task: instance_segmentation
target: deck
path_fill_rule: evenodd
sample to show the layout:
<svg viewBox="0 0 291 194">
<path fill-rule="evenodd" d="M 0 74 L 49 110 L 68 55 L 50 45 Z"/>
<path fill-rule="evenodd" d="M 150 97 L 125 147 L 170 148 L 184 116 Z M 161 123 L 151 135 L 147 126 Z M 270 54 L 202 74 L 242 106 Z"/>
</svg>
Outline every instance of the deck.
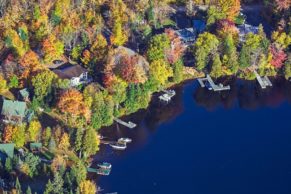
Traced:
<svg viewBox="0 0 291 194">
<path fill-rule="evenodd" d="M 169 102 L 172 98 L 173 97 L 177 94 L 176 93 L 174 90 L 163 90 L 164 94 L 160 95 L 159 98 L 159 99 L 166 102 Z"/>
<path fill-rule="evenodd" d="M 268 86 L 271 87 L 272 87 L 272 83 L 271 82 L 267 76 L 261 77 L 255 69 L 254 71 L 254 75 L 255 73 L 256 78 L 262 89 L 266 89 Z"/>
<path fill-rule="evenodd" d="M 122 119 L 114 118 L 114 122 L 115 121 L 120 124 L 131 129 L 135 128 L 137 125 L 136 124 L 131 122 L 132 121 L 127 122 L 120 120 Z"/>
<path fill-rule="evenodd" d="M 230 86 L 229 85 L 227 86 L 223 86 L 223 84 L 220 84 L 216 85 L 208 73 L 207 76 L 204 78 L 199 78 L 198 81 L 200 85 L 200 86 L 204 88 L 207 84 L 208 86 L 208 88 L 209 90 L 218 91 L 230 90 Z"/>
</svg>

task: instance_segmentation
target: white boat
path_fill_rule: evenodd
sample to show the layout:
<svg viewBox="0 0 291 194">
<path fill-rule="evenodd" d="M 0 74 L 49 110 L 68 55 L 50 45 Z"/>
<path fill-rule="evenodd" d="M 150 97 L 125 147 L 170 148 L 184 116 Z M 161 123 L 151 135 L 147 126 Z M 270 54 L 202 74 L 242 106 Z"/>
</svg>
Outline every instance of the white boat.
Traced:
<svg viewBox="0 0 291 194">
<path fill-rule="evenodd" d="M 110 163 L 104 162 L 100 164 L 97 165 L 101 168 L 107 169 L 111 169 L 112 165 Z"/>
<path fill-rule="evenodd" d="M 132 141 L 132 139 L 128 138 L 119 138 L 118 141 L 118 143 L 124 143 L 122 144 L 127 143 L 131 143 Z"/>
<path fill-rule="evenodd" d="M 113 149 L 120 150 L 125 150 L 127 148 L 126 144 L 118 143 L 119 142 L 115 143 L 109 144 Z"/>
</svg>

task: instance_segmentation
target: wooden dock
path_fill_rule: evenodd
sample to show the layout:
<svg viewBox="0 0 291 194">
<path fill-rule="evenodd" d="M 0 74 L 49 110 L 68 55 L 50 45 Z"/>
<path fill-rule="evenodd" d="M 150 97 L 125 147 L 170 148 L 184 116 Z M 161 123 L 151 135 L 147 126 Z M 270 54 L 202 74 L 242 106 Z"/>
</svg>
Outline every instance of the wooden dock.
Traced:
<svg viewBox="0 0 291 194">
<path fill-rule="evenodd" d="M 136 124 L 131 122 L 132 121 L 127 122 L 120 120 L 122 119 L 114 118 L 114 122 L 115 121 L 120 124 L 131 129 L 135 128 L 137 125 Z"/>
<path fill-rule="evenodd" d="M 223 86 L 223 84 L 220 84 L 216 85 L 208 73 L 207 76 L 204 78 L 199 78 L 198 81 L 200 85 L 200 86 L 204 88 L 206 86 L 207 86 L 209 90 L 218 91 L 230 90 L 230 86 L 229 85 L 227 86 Z"/>
<path fill-rule="evenodd" d="M 163 92 L 165 93 L 160 96 L 159 97 L 160 100 L 162 101 L 169 102 L 172 98 L 173 97 L 177 94 L 176 93 L 174 90 L 163 90 Z"/>
<path fill-rule="evenodd" d="M 256 78 L 262 89 L 266 89 L 268 86 L 271 87 L 272 87 L 272 83 L 271 82 L 267 76 L 261 77 L 255 69 L 254 71 Z"/>
</svg>

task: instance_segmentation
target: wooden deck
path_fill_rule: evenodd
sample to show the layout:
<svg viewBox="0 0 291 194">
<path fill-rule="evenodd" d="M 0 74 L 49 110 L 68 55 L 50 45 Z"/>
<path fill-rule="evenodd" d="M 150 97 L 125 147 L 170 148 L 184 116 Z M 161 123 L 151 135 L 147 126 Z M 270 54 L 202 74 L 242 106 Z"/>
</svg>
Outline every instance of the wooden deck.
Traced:
<svg viewBox="0 0 291 194">
<path fill-rule="evenodd" d="M 271 87 L 272 87 L 272 83 L 271 82 L 267 76 L 261 77 L 255 69 L 254 71 L 255 76 L 256 74 L 256 78 L 262 89 L 266 89 L 268 86 Z"/>
<path fill-rule="evenodd" d="M 137 125 L 136 124 L 131 122 L 132 121 L 127 122 L 120 120 L 122 119 L 114 118 L 114 122 L 115 121 L 120 124 L 131 129 L 135 128 Z"/>
<path fill-rule="evenodd" d="M 199 78 L 198 81 L 201 87 L 203 87 L 204 88 L 207 84 L 208 86 L 208 88 L 209 90 L 218 91 L 230 90 L 230 86 L 229 85 L 227 86 L 223 86 L 222 84 L 216 85 L 208 73 L 207 76 L 204 78 Z"/>
</svg>

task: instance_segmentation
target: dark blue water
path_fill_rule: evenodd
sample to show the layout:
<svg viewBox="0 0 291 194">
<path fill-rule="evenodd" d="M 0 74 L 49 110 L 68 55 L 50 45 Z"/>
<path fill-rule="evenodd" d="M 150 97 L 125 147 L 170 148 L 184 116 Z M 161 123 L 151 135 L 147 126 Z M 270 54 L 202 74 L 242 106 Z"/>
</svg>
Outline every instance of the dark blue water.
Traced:
<svg viewBox="0 0 291 194">
<path fill-rule="evenodd" d="M 132 130 L 115 126 L 101 131 L 104 135 L 114 139 L 125 136 L 133 138 L 134 142 L 130 145 L 126 151 L 113 151 L 107 146 L 102 146 L 100 154 L 96 156 L 96 160 L 112 162 L 113 167 L 111 175 L 107 177 L 99 177 L 98 184 L 107 192 L 118 192 L 118 194 L 240 194 L 283 194 L 291 193 L 291 84 L 279 81 L 272 89 L 261 91 L 254 82 L 238 82 L 232 85 L 232 91 L 223 93 L 213 93 L 197 87 L 196 82 L 192 81 L 176 89 L 177 95 L 171 104 L 165 105 L 157 102 L 157 97 L 153 99 L 154 103 L 148 110 L 137 113 L 128 118 L 137 123 L 140 127 Z"/>
</svg>

